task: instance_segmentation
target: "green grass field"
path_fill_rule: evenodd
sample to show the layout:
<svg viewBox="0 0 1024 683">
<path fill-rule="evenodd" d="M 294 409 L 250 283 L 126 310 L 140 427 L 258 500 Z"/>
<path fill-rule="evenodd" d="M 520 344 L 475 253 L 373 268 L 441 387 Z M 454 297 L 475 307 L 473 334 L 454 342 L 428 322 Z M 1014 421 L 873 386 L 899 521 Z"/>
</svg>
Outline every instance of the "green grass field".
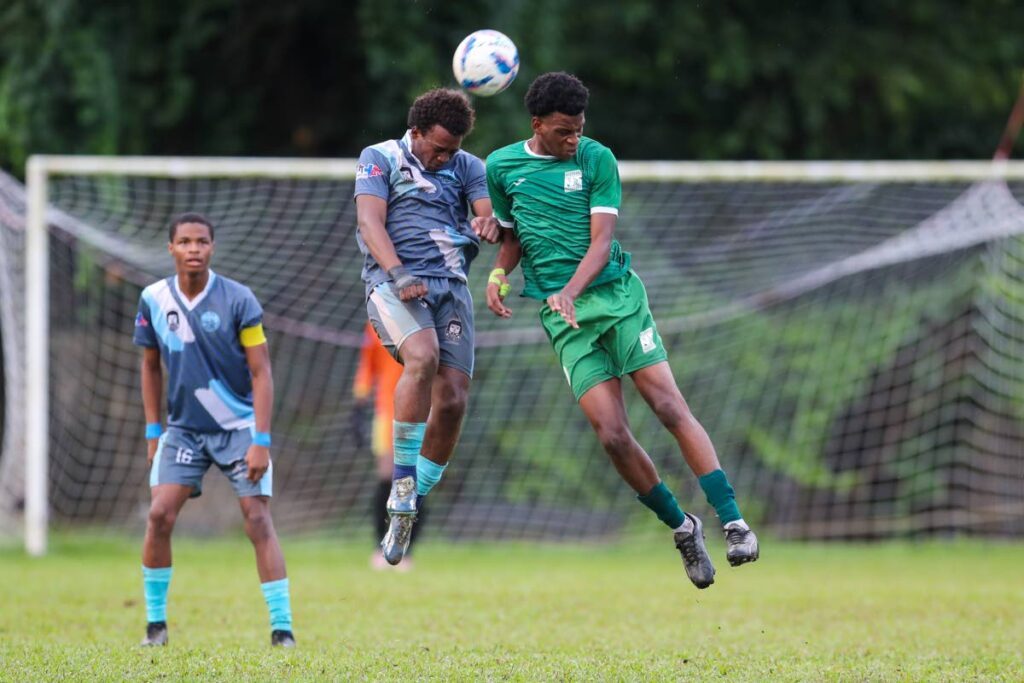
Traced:
<svg viewBox="0 0 1024 683">
<path fill-rule="evenodd" d="M 244 539 L 215 541 L 178 540 L 169 611 L 171 645 L 161 649 L 139 649 L 144 623 L 137 539 L 58 537 L 48 558 L 32 560 L 15 549 L 0 550 L 0 680 L 242 679 L 615 680 L 1022 680 L 1024 676 L 1024 546 L 971 542 L 865 545 L 801 545 L 764 542 L 761 562 L 732 570 L 724 563 L 722 542 L 710 540 L 718 571 L 717 584 L 702 592 L 690 586 L 670 542 L 574 547 L 507 544 L 450 546 L 426 543 L 418 551 L 416 570 L 407 574 L 371 572 L 365 547 L 319 539 L 286 539 L 298 649 L 291 651 L 272 650 L 250 547 Z"/>
</svg>

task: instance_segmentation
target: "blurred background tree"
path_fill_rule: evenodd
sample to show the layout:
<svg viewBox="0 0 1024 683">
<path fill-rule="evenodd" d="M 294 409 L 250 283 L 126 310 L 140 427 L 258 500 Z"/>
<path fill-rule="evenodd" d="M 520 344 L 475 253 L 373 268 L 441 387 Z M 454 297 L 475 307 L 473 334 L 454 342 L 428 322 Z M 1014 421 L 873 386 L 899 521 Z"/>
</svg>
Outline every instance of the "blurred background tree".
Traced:
<svg viewBox="0 0 1024 683">
<path fill-rule="evenodd" d="M 1014 0 L 825 0 L 771 4 L 747 0 L 666 3 L 635 0 L 417 0 L 298 0 L 287 3 L 259 3 L 240 0 L 181 0 L 177 3 L 71 0 L 6 0 L 0 4 L 0 166 L 19 175 L 30 153 L 355 156 L 363 146 L 401 133 L 410 99 L 427 88 L 452 84 L 450 54 L 464 34 L 483 27 L 504 31 L 519 45 L 522 73 L 507 93 L 477 101 L 478 125 L 465 147 L 480 154 L 529 133 L 521 99 L 531 79 L 543 71 L 562 69 L 577 73 L 592 89 L 587 132 L 610 145 L 622 159 L 817 159 L 986 158 L 992 154 L 1019 86 L 1024 59 L 1024 4 Z"/>
</svg>

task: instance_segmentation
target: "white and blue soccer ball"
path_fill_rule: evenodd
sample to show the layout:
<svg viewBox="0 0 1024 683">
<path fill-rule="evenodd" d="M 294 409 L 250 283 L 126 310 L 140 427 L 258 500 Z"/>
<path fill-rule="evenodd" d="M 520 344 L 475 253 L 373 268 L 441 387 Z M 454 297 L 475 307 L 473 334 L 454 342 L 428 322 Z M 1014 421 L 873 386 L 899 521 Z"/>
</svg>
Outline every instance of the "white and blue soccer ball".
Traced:
<svg viewBox="0 0 1024 683">
<path fill-rule="evenodd" d="M 514 80 L 519 70 L 519 59 L 517 47 L 506 35 L 494 30 L 478 30 L 465 37 L 455 52 L 452 65 L 455 77 L 461 87 L 472 94 L 480 96 L 492 96 L 505 90 Z"/>
</svg>

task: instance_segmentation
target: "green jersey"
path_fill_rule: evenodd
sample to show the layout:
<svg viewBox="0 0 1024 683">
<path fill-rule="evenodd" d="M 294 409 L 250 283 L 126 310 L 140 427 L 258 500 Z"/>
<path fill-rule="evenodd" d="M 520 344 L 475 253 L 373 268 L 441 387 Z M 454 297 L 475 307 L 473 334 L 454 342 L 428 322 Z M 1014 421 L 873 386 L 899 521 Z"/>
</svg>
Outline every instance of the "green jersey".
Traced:
<svg viewBox="0 0 1024 683">
<path fill-rule="evenodd" d="M 582 137 L 575 155 L 567 160 L 535 154 L 524 140 L 494 151 L 487 157 L 486 176 L 495 216 L 504 228 L 514 227 L 522 247 L 522 267 L 525 279 L 524 296 L 542 300 L 559 291 L 570 281 L 591 243 L 590 216 L 594 213 L 609 213 L 617 215 L 621 200 L 621 187 L 616 160 L 611 150 L 591 138 Z M 600 285 L 622 277 L 630 268 L 630 255 L 613 239 L 607 264 L 590 286 Z"/>
</svg>

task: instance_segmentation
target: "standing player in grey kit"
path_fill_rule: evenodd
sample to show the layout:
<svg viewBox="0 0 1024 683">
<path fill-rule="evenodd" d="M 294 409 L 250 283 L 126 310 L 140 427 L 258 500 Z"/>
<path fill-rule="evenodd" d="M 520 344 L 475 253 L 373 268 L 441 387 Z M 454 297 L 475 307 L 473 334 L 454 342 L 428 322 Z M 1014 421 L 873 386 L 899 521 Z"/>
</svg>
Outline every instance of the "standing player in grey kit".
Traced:
<svg viewBox="0 0 1024 683">
<path fill-rule="evenodd" d="M 496 243 L 500 228 L 493 217 L 482 160 L 460 149 L 474 122 L 474 112 L 466 96 L 456 90 L 434 89 L 417 98 L 408 112 L 408 130 L 400 140 L 390 140 L 367 147 L 360 155 L 355 184 L 359 246 L 365 257 L 362 277 L 366 285 L 368 317 L 385 347 L 405 366 L 394 392 L 394 475 L 386 507 L 391 521 L 380 546 L 389 564 L 398 564 L 407 550 L 419 502 L 439 482 L 459 437 L 474 365 L 474 324 L 472 299 L 467 286 L 467 269 L 479 250 L 480 240 Z M 470 220 L 467 204 L 475 216 Z"/>
<path fill-rule="evenodd" d="M 273 467 L 269 456 L 273 385 L 268 348 L 262 325 L 263 310 L 248 287 L 214 273 L 209 266 L 214 250 L 214 224 L 198 213 L 178 215 L 169 228 L 169 250 L 175 261 L 176 273 L 143 289 L 135 323 L 134 344 L 143 347 L 141 380 L 152 497 L 143 549 L 143 573 L 148 629 L 143 646 L 167 644 L 166 601 L 172 572 L 171 536 L 178 513 L 189 498 L 199 496 L 204 474 L 214 463 L 230 480 L 238 496 L 247 534 L 253 543 L 261 586 L 270 615 L 271 641 L 273 646 L 295 647 L 285 563 L 270 515 Z M 163 430 L 160 419 L 163 378 L 161 360 L 167 368 L 167 431 Z"/>
</svg>

